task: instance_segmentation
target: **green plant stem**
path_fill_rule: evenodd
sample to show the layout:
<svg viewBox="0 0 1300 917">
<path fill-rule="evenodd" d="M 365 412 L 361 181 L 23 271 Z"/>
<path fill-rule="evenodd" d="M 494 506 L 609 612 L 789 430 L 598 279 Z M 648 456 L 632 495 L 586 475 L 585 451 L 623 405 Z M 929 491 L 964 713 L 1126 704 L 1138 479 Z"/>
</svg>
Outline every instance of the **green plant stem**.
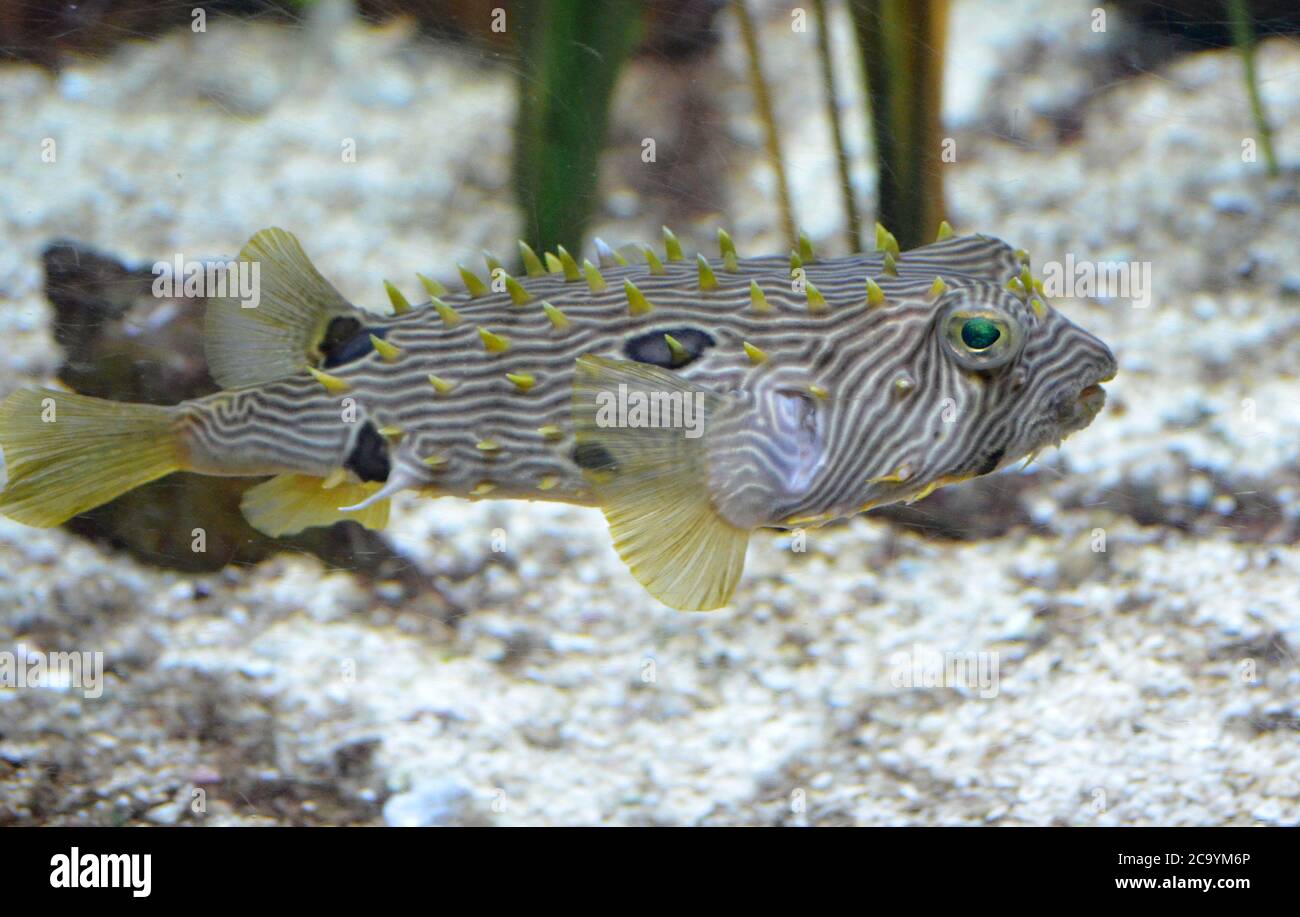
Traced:
<svg viewBox="0 0 1300 917">
<path fill-rule="evenodd" d="M 561 244 L 578 253 L 596 202 L 600 158 L 607 134 L 610 105 L 618 75 L 640 32 L 641 4 L 636 0 L 603 0 L 598 4 L 582 0 L 521 0 L 510 7 L 510 21 L 517 23 L 520 58 L 519 106 L 515 144 L 514 178 L 517 198 L 525 214 L 525 236 L 537 251 L 551 251 Z"/>
<path fill-rule="evenodd" d="M 877 166 L 878 220 L 892 230 L 903 250 L 931 242 L 939 221 L 944 218 L 943 170 L 948 164 L 942 160 L 941 96 L 947 11 L 946 0 L 849 0 L 861 57 Z"/>
<path fill-rule="evenodd" d="M 1259 143 L 1264 155 L 1269 176 L 1275 177 L 1280 173 L 1272 141 L 1272 131 L 1267 118 L 1259 88 L 1254 54 L 1255 36 L 1246 0 L 1226 0 L 1232 35 L 1241 57 L 1246 85 L 1253 117 L 1259 137 Z"/>
<path fill-rule="evenodd" d="M 816 22 L 818 53 L 820 58 L 828 118 L 831 128 L 839 175 L 841 192 L 846 219 L 846 232 L 849 250 L 854 253 L 861 252 L 861 220 L 852 188 L 849 160 L 845 145 L 838 103 L 838 96 L 830 45 L 828 16 L 825 0 L 812 0 Z"/>
<path fill-rule="evenodd" d="M 762 68 L 759 44 L 754 23 L 744 0 L 733 0 L 743 42 L 746 48 L 751 86 L 759 116 L 764 126 L 769 161 L 776 174 L 778 198 L 782 221 L 788 244 L 792 246 L 797 244 L 795 222 L 778 133 L 770 97 Z"/>
</svg>

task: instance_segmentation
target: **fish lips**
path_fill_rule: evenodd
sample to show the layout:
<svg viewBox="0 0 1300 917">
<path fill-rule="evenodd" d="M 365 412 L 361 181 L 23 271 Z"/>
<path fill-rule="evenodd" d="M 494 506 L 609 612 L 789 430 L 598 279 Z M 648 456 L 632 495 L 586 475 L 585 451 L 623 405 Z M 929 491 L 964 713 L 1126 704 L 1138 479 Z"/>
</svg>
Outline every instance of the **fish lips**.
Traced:
<svg viewBox="0 0 1300 917">
<path fill-rule="evenodd" d="M 1058 401 L 1056 407 L 1056 415 L 1061 435 L 1067 435 L 1082 429 L 1089 425 L 1105 405 L 1107 395 L 1105 389 L 1098 383 L 1091 383 L 1075 393 L 1065 393 Z"/>
<path fill-rule="evenodd" d="M 1084 388 L 1077 397 L 1076 401 L 1088 415 L 1090 421 L 1099 412 L 1106 402 L 1106 391 L 1100 384 L 1095 383 Z"/>
</svg>

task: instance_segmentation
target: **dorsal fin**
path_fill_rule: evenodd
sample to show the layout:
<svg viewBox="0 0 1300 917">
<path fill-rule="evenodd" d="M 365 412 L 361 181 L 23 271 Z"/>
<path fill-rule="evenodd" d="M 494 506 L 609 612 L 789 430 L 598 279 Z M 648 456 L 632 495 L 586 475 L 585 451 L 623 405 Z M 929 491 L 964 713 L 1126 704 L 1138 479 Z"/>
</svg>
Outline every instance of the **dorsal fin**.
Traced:
<svg viewBox="0 0 1300 917">
<path fill-rule="evenodd" d="M 318 345 L 324 340 L 330 321 L 338 316 L 362 316 L 313 266 L 294 235 L 280 228 L 270 228 L 257 232 L 242 249 L 238 260 L 245 265 L 256 265 L 254 303 L 251 307 L 235 296 L 211 298 L 207 306 L 204 345 L 211 376 L 224 388 L 236 388 L 269 382 L 301 371 L 304 365 L 314 365 L 322 356 Z"/>
<path fill-rule="evenodd" d="M 656 366 L 587 355 L 577 360 L 574 385 L 573 417 L 576 443 L 575 458 L 594 490 L 611 529 L 614 546 L 635 577 L 658 600 L 680 610 L 713 610 L 727 604 L 742 573 L 749 531 L 729 524 L 716 510 L 710 495 L 706 423 L 709 411 L 720 406 L 721 396 L 691 387 L 680 375 Z M 683 407 L 676 425 L 654 427 L 638 424 L 630 411 L 620 418 L 618 405 L 647 404 L 650 397 L 660 397 L 660 405 L 675 403 Z"/>
</svg>

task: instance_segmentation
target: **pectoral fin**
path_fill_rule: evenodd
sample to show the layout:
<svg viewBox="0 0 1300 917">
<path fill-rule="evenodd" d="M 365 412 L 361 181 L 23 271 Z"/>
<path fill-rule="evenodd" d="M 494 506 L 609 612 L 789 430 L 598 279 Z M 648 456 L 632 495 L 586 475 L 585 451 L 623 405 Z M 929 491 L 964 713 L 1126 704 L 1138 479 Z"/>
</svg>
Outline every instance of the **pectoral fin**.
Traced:
<svg viewBox="0 0 1300 917">
<path fill-rule="evenodd" d="M 382 485 L 376 482 L 355 484 L 347 482 L 324 490 L 321 478 L 296 474 L 282 474 L 246 490 L 241 501 L 241 509 L 248 522 L 259 531 L 274 537 L 293 534 L 313 526 L 327 526 L 339 521 L 353 520 L 370 529 L 379 530 L 388 524 L 390 501 L 385 499 L 353 512 L 345 511 L 339 507 L 362 503 Z"/>
<path fill-rule="evenodd" d="M 707 420 L 710 411 L 719 408 L 720 396 L 694 388 L 672 371 L 633 362 L 585 356 L 577 361 L 574 386 L 573 417 L 577 446 L 574 454 L 597 496 L 611 530 L 615 549 L 641 584 L 657 599 L 678 610 L 711 610 L 727 605 L 742 573 L 749 531 L 730 524 L 716 511 L 709 489 Z M 660 397 L 659 405 L 679 405 L 678 425 L 646 426 L 633 415 L 620 412 L 619 405 L 646 404 L 649 397 Z"/>
</svg>

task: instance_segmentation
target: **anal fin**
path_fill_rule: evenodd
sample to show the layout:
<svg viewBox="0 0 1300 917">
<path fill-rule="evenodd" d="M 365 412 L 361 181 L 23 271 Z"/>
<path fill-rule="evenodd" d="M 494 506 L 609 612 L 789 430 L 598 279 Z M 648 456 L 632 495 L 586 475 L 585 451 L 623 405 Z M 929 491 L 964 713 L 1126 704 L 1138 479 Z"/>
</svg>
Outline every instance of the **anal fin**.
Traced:
<svg viewBox="0 0 1300 917">
<path fill-rule="evenodd" d="M 241 509 L 249 524 L 265 534 L 275 537 L 297 533 L 309 527 L 330 525 L 339 521 L 352 520 L 369 529 L 382 530 L 388 523 L 390 503 L 386 498 L 354 512 L 347 512 L 339 508 L 363 502 L 382 485 L 375 483 L 344 483 L 329 489 L 322 489 L 322 478 L 292 473 L 279 475 L 247 490 L 241 499 Z"/>
<path fill-rule="evenodd" d="M 668 370 L 635 362 L 584 356 L 577 361 L 574 386 L 573 416 L 577 446 L 575 454 L 606 516 L 617 552 L 640 583 L 658 600 L 678 610 L 711 610 L 727 605 L 742 573 L 750 531 L 732 525 L 718 513 L 710 494 L 707 441 L 704 426 L 710 408 L 718 406 L 719 396 L 691 387 L 683 378 Z M 627 404 L 655 397 L 684 407 L 678 425 L 648 426 L 610 415 L 622 396 Z"/>
</svg>

